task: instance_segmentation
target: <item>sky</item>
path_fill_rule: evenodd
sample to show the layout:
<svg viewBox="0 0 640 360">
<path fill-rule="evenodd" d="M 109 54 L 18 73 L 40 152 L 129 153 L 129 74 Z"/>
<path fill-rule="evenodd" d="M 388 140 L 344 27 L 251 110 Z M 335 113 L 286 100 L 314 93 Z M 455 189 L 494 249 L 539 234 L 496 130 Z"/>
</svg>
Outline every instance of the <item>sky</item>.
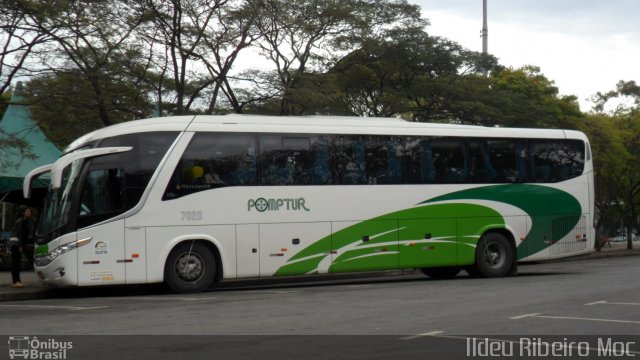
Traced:
<svg viewBox="0 0 640 360">
<path fill-rule="evenodd" d="M 526 65 L 540 66 L 542 73 L 558 87 L 561 95 L 576 95 L 582 111 L 589 111 L 593 105 L 587 99 L 596 93 L 614 90 L 619 80 L 640 82 L 640 0 L 488 0 L 488 51 L 499 59 L 500 64 L 517 68 Z M 422 16 L 430 21 L 427 33 L 448 38 L 471 50 L 482 51 L 482 41 L 481 37 L 483 6 L 483 0 L 407 0 L 422 7 Z"/>
</svg>

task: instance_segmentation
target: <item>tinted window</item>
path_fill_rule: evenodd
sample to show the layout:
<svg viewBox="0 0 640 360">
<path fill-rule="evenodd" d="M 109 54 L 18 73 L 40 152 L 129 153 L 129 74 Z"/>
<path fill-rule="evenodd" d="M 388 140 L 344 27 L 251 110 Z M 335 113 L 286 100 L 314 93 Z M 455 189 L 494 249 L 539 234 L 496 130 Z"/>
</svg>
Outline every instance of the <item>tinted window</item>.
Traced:
<svg viewBox="0 0 640 360">
<path fill-rule="evenodd" d="M 323 135 L 270 134 L 259 135 L 260 149 L 260 155 L 259 160 L 261 172 L 261 185 L 317 185 L 332 184 L 333 180 L 331 169 L 331 146 L 330 137 Z"/>
<path fill-rule="evenodd" d="M 333 159 L 335 175 L 334 180 L 335 184 L 347 185 L 358 184 L 368 184 L 366 168 L 366 160 L 365 137 L 359 136 L 335 136 L 333 143 Z"/>
<path fill-rule="evenodd" d="M 311 144 L 311 138 L 307 136 L 264 134 L 259 137 L 260 143 L 261 185 L 308 185 L 312 183 L 315 161 L 315 159 Z"/>
<path fill-rule="evenodd" d="M 366 164 L 367 184 L 395 184 L 404 183 L 403 174 L 402 151 L 402 147 L 400 138 L 383 136 L 369 136 L 365 138 Z"/>
<path fill-rule="evenodd" d="M 471 140 L 469 143 L 470 176 L 472 182 L 477 182 L 481 183 L 490 182 L 494 182 L 497 176 L 497 173 L 492 164 L 487 144 L 485 140 Z"/>
<path fill-rule="evenodd" d="M 248 185 L 257 185 L 256 137 L 252 134 L 196 133 L 185 151 L 174 172 L 163 197 L 164 200 L 176 198 L 200 191 L 225 186 Z"/>
<path fill-rule="evenodd" d="M 125 175 L 123 169 L 119 168 L 113 168 L 109 169 L 93 169 L 89 171 L 85 179 L 80 202 L 78 222 L 78 229 L 107 219 L 117 215 L 123 212 L 127 209 L 126 205 L 125 188 Z"/>
<path fill-rule="evenodd" d="M 317 185 L 332 184 L 333 180 L 331 158 L 331 147 L 330 138 L 327 136 L 311 136 L 311 150 L 313 155 L 313 159 L 311 176 L 312 184 Z"/>
<path fill-rule="evenodd" d="M 558 141 L 536 140 L 435 137 L 362 135 L 267 134 L 198 133 L 194 136 L 174 173 L 163 199 L 172 199 L 195 192 L 224 186 L 259 185 L 318 185 L 407 184 L 513 183 L 530 181 L 549 182 L 562 181 L 581 174 L 584 163 L 584 144 L 579 141 Z"/>
<path fill-rule="evenodd" d="M 404 160 L 405 158 L 405 170 L 407 183 L 414 184 L 426 184 L 435 182 L 436 173 L 433 161 L 431 142 L 429 138 L 411 137 L 405 139 Z"/>
<path fill-rule="evenodd" d="M 527 180 L 527 160 L 526 145 L 525 141 L 496 139 L 492 140 L 478 139 L 469 140 L 470 166 L 470 173 L 472 182 L 477 182 L 481 183 L 485 182 L 508 183 L 523 182 Z"/>
<path fill-rule="evenodd" d="M 432 159 L 435 172 L 435 182 L 440 183 L 462 183 L 468 181 L 467 160 L 467 154 L 465 142 L 461 139 L 445 138 L 436 138 L 431 140 Z"/>
<path fill-rule="evenodd" d="M 580 141 L 568 140 L 570 141 L 554 141 L 536 140 L 530 142 L 531 161 L 533 170 L 534 178 L 535 182 L 558 182 L 573 178 L 581 175 L 584 168 L 584 143 Z"/>
<path fill-rule="evenodd" d="M 122 213 L 134 207 L 140 200 L 150 180 L 157 168 L 161 160 L 177 136 L 176 132 L 157 132 L 153 133 L 138 133 L 105 139 L 98 147 L 131 146 L 131 150 L 124 152 L 92 158 L 89 162 L 83 181 L 81 198 L 78 207 L 78 227 L 84 227 L 107 219 Z"/>
</svg>

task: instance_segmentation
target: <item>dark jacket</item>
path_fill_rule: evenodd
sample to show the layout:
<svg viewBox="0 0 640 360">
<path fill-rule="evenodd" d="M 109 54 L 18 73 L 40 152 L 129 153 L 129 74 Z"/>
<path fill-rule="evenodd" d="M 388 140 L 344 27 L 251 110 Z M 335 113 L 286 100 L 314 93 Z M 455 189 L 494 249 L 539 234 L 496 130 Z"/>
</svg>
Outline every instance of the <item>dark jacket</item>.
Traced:
<svg viewBox="0 0 640 360">
<path fill-rule="evenodd" d="M 16 221 L 15 228 L 15 234 L 18 238 L 21 246 L 29 245 L 33 245 L 35 241 L 35 225 L 33 221 L 29 219 L 23 218 L 25 217 L 21 217 Z"/>
</svg>

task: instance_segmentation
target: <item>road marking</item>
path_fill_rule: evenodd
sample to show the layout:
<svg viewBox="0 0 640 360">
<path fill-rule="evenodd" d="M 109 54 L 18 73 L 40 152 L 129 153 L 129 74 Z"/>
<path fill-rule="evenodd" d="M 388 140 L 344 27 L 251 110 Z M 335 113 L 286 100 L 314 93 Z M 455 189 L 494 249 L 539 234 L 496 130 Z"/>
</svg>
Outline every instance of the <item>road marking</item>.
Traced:
<svg viewBox="0 0 640 360">
<path fill-rule="evenodd" d="M 353 289 L 364 288 L 368 288 L 373 287 L 373 285 L 365 284 L 361 285 L 348 285 L 349 288 L 355 288 Z"/>
<path fill-rule="evenodd" d="M 510 319 L 515 320 L 521 319 L 529 317 L 533 317 L 539 315 L 539 313 L 530 313 L 532 314 L 527 314 L 518 316 L 510 317 Z"/>
<path fill-rule="evenodd" d="M 295 293 L 302 292 L 299 290 L 245 290 L 247 291 L 243 291 L 243 293 L 259 293 L 278 294 L 282 294 Z"/>
<path fill-rule="evenodd" d="M 73 311 L 80 311 L 100 309 L 109 308 L 109 306 L 84 307 L 66 306 L 44 305 L 29 305 L 7 304 L 0 304 L 0 307 L 24 308 L 41 309 L 59 309 Z"/>
<path fill-rule="evenodd" d="M 585 304 L 583 305 L 588 306 L 589 306 L 601 304 L 607 303 L 606 299 L 601 301 L 597 301 Z"/>
<path fill-rule="evenodd" d="M 605 304 L 606 305 L 616 305 L 635 306 L 640 306 L 640 303 L 622 302 L 611 302 L 604 300 L 602 301 L 598 301 L 586 304 L 585 303 L 586 306 L 595 305 Z"/>
<path fill-rule="evenodd" d="M 434 331 L 430 332 L 406 337 L 400 338 L 400 340 L 411 340 L 423 337 L 441 335 L 439 334 L 445 333 L 442 331 Z"/>
<path fill-rule="evenodd" d="M 79 311 L 92 310 L 109 308 L 109 306 L 98 306 L 94 307 L 71 307 L 67 310 L 74 311 Z"/>
<path fill-rule="evenodd" d="M 213 300 L 218 298 L 216 297 L 109 297 L 106 299 L 121 300 L 126 300 L 149 301 L 170 301 L 174 300 L 181 301 L 192 301 Z"/>
<path fill-rule="evenodd" d="M 598 322 L 604 322 L 623 323 L 640 324 L 640 321 L 630 320 L 619 320 L 611 319 L 591 318 L 573 317 L 563 316 L 541 315 L 538 313 L 532 313 L 534 314 L 529 314 L 512 317 L 509 319 L 516 320 L 532 317 L 535 318 L 559 319 L 570 320 L 593 321 Z"/>
</svg>

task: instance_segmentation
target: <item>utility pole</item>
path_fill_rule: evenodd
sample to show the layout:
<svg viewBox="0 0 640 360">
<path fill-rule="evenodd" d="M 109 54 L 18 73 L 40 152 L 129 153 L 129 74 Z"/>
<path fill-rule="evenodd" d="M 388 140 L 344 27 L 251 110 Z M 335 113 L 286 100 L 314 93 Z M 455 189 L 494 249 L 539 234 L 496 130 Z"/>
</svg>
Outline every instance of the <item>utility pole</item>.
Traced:
<svg viewBox="0 0 640 360">
<path fill-rule="evenodd" d="M 482 50 L 483 54 L 488 54 L 488 35 L 487 14 L 487 0 L 483 0 L 483 27 L 481 33 L 482 33 L 481 38 L 482 36 Z"/>
</svg>

